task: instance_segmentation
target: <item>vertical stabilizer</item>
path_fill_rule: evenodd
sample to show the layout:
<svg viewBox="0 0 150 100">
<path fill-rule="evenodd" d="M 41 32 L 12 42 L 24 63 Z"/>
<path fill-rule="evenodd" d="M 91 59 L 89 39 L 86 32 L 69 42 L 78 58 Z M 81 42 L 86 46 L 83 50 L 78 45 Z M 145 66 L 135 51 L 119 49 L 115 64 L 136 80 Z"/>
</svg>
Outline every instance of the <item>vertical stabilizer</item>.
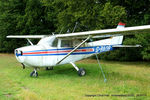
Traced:
<svg viewBox="0 0 150 100">
<path fill-rule="evenodd" d="M 115 44 L 122 44 L 123 38 L 123 36 L 115 36 L 117 37 L 113 37 L 112 40 L 114 43 Z M 117 28 L 118 29 L 126 28 L 125 27 L 125 23 L 119 22 Z"/>
<path fill-rule="evenodd" d="M 117 29 L 124 28 L 125 28 L 125 23 L 119 22 L 117 28 Z"/>
<path fill-rule="evenodd" d="M 103 45 L 118 45 L 122 44 L 123 38 L 123 36 L 122 35 L 118 36 L 110 37 L 111 38 L 101 40 L 88 43 L 90 46 L 94 46 Z M 117 28 L 118 29 L 126 28 L 125 27 L 125 23 L 119 22 Z"/>
</svg>

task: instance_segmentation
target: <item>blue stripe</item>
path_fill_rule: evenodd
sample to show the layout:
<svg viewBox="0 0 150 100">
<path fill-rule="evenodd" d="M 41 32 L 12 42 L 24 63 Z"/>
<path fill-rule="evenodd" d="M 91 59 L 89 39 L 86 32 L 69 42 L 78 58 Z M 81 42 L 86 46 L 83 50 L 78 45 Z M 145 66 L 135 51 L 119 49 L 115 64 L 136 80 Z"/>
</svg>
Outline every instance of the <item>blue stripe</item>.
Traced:
<svg viewBox="0 0 150 100">
<path fill-rule="evenodd" d="M 75 48 L 62 48 L 60 49 L 53 49 L 41 50 L 28 51 L 23 52 L 25 53 L 36 52 L 38 52 L 51 51 L 64 50 L 71 50 Z M 78 50 L 83 49 L 87 49 L 92 48 L 94 47 L 81 47 L 76 50 Z"/>
<path fill-rule="evenodd" d="M 24 55 L 22 56 L 48 56 L 59 55 L 57 56 L 62 55 L 67 55 L 69 53 L 63 53 L 59 54 L 36 54 Z M 88 54 L 92 54 L 96 52 L 87 52 L 85 53 L 73 53 L 70 55 L 75 55 Z M 19 54 L 19 56 L 20 56 L 20 55 Z"/>
<path fill-rule="evenodd" d="M 113 49 L 112 45 L 103 45 L 105 46 L 101 46 L 87 47 L 81 47 L 78 49 L 76 50 L 85 49 L 92 49 L 95 51 L 87 52 L 74 52 L 70 55 L 74 55 L 89 54 L 100 53 L 113 50 L 114 48 Z M 59 55 L 57 56 L 62 55 L 66 55 L 69 53 L 53 53 L 51 54 L 30 54 L 26 55 L 16 54 L 16 56 L 48 56 Z M 52 51 L 67 50 L 71 50 L 75 48 L 62 48 L 60 49 L 53 49 L 41 50 L 27 51 L 23 53 L 27 53 L 34 52 L 37 53 L 35 52 L 46 51 Z"/>
</svg>

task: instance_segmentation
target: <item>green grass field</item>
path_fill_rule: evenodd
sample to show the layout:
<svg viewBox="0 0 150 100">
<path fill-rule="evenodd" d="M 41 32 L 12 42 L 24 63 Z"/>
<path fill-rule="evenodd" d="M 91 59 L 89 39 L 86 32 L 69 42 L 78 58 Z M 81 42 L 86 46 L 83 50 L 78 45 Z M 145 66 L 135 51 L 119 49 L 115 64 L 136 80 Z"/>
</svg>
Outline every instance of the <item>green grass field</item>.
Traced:
<svg viewBox="0 0 150 100">
<path fill-rule="evenodd" d="M 77 66 L 85 68 L 87 73 L 85 77 L 79 77 L 77 74 L 76 70 L 70 65 L 57 66 L 51 71 L 46 71 L 45 69 L 41 69 L 37 72 L 39 73 L 39 78 L 33 78 L 29 76 L 30 72 L 34 69 L 30 68 L 22 69 L 21 64 L 18 63 L 15 58 L 14 55 L 10 54 L 0 54 L 0 100 L 79 100 L 84 99 L 90 100 L 88 99 L 105 100 L 150 100 L 150 63 L 146 62 L 111 62 L 101 61 L 102 66 L 104 71 L 106 75 L 107 81 L 108 82 L 104 83 L 104 79 L 96 61 L 96 60 L 87 59 L 79 62 L 77 62 Z M 109 96 L 104 96 L 104 95 L 108 95 Z"/>
</svg>

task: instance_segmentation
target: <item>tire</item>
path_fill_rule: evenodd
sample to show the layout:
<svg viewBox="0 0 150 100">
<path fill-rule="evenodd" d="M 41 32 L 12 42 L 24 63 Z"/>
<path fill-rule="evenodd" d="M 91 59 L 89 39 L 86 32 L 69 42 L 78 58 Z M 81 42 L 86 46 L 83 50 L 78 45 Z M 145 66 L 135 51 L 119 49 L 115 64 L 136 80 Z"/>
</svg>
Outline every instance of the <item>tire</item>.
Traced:
<svg viewBox="0 0 150 100">
<path fill-rule="evenodd" d="M 53 70 L 53 67 L 48 68 L 50 67 L 46 67 L 46 70 Z"/>
<path fill-rule="evenodd" d="M 50 67 L 49 70 L 53 70 L 53 67 Z"/>
<path fill-rule="evenodd" d="M 49 70 L 48 66 L 47 68 L 46 66 L 45 70 Z"/>
<path fill-rule="evenodd" d="M 33 77 L 38 77 L 38 72 L 32 71 L 34 72 L 31 72 L 30 76 Z"/>
<path fill-rule="evenodd" d="M 86 73 L 85 69 L 81 68 L 80 68 L 78 72 L 78 75 L 81 76 L 85 76 L 86 74 Z"/>
</svg>

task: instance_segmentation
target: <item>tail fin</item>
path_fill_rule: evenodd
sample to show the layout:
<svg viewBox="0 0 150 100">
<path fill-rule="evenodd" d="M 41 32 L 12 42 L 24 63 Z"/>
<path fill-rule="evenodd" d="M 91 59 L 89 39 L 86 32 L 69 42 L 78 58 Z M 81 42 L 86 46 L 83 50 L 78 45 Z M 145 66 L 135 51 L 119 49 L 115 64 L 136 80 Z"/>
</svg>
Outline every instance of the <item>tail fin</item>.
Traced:
<svg viewBox="0 0 150 100">
<path fill-rule="evenodd" d="M 116 36 L 106 39 L 101 40 L 88 43 L 90 46 L 104 45 L 118 45 L 122 44 L 123 38 L 123 37 L 121 34 L 120 36 Z M 119 22 L 118 27 L 117 25 L 117 29 L 120 29 L 125 28 L 125 23 Z"/>
<path fill-rule="evenodd" d="M 113 45 L 114 44 L 122 44 L 123 38 L 123 36 L 116 36 L 112 38 Z M 118 29 L 126 28 L 125 27 L 125 23 L 119 22 L 117 28 Z"/>
<path fill-rule="evenodd" d="M 125 23 L 119 22 L 117 28 L 117 29 L 124 28 L 125 28 Z"/>
</svg>

